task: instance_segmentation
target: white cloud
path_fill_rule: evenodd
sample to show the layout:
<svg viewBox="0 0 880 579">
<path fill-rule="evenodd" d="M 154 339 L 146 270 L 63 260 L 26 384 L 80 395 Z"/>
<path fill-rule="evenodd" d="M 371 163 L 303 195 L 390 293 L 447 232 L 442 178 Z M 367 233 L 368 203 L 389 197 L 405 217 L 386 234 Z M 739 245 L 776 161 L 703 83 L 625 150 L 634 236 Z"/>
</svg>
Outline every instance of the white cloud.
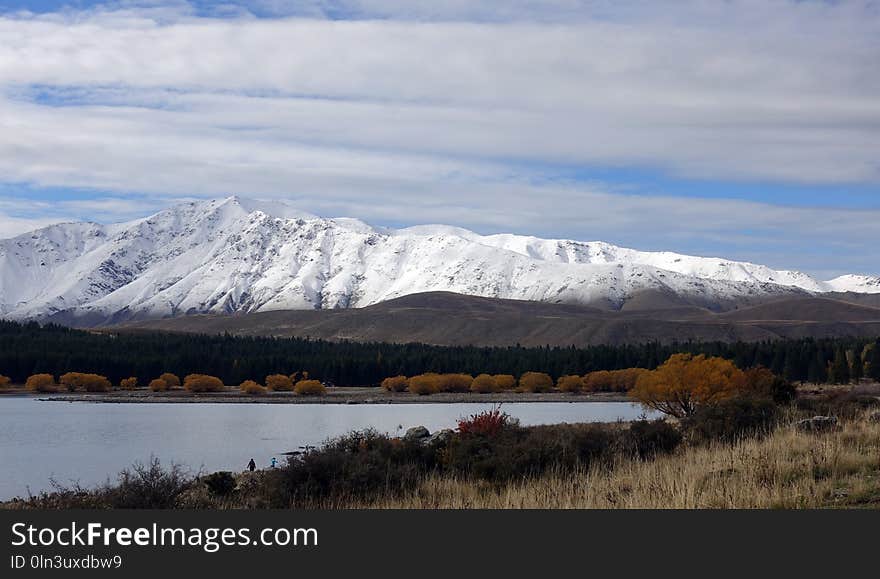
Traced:
<svg viewBox="0 0 880 579">
<path fill-rule="evenodd" d="M 118 86 L 133 92 L 166 88 L 187 92 L 221 91 L 294 95 L 330 99 L 313 103 L 315 116 L 302 101 L 293 105 L 302 111 L 299 119 L 289 119 L 286 136 L 298 139 L 298 122 L 322 139 L 337 137 L 339 145 L 361 144 L 356 136 L 384 132 L 365 145 L 413 152 L 437 143 L 444 154 L 523 158 L 542 162 L 650 165 L 687 176 L 825 183 L 880 182 L 880 75 L 875 74 L 880 48 L 880 18 L 847 4 L 840 8 L 773 2 L 758 11 L 767 21 L 706 19 L 687 25 L 670 22 L 667 16 L 630 21 L 586 20 L 569 24 L 279 20 L 181 18 L 166 25 L 130 13 L 0 20 L 0 83 L 7 85 Z M 258 118 L 265 104 L 261 100 L 240 98 L 230 113 L 246 112 Z M 322 130 L 337 110 L 350 121 L 345 134 L 325 134 Z M 257 128 L 275 128 L 264 116 Z M 726 8 L 734 18 L 743 10 Z M 356 117 L 352 102 L 363 107 Z"/>
<path fill-rule="evenodd" d="M 0 239 L 12 237 L 35 230 L 48 225 L 59 222 L 59 220 L 42 218 L 40 219 L 31 219 L 15 217 L 3 214 L 0 210 Z"/>
<path fill-rule="evenodd" d="M 689 0 L 672 4 L 567 0 L 435 2 L 387 0 L 249 3 L 270 12 L 318 17 L 335 13 L 391 20 L 330 21 L 319 19 L 258 20 L 234 9 L 234 19 L 197 18 L 186 3 L 120 4 L 111 9 L 0 17 L 0 181 L 46 186 L 94 188 L 110 199 L 223 195 L 231 193 L 295 198 L 305 210 L 331 215 L 349 214 L 380 222 L 448 222 L 489 230 L 519 230 L 548 235 L 606 239 L 647 248 L 698 249 L 694 240 L 742 248 L 743 258 L 774 239 L 796 263 L 773 263 L 810 268 L 809 249 L 792 249 L 810 234 L 854 252 L 850 261 L 861 270 L 868 267 L 877 211 L 811 210 L 741 202 L 611 195 L 599 184 L 546 185 L 554 165 L 655 168 L 690 177 L 843 185 L 880 183 L 880 15 L 870 2 L 821 2 Z M 131 215 L 150 207 L 113 206 L 107 200 L 102 220 Z M 68 205 L 68 215 L 81 215 L 86 209 Z"/>
</svg>

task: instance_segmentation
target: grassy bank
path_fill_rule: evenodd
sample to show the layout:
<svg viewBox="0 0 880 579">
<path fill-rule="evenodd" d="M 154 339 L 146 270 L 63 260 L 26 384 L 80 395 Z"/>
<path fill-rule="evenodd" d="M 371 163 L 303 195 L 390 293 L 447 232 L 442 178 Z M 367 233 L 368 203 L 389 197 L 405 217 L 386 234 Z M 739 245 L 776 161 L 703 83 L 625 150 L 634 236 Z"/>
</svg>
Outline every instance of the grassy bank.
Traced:
<svg viewBox="0 0 880 579">
<path fill-rule="evenodd" d="M 731 444 L 719 443 L 685 448 L 671 455 L 647 460 L 620 459 L 610 468 L 596 468 L 570 473 L 553 473 L 539 478 L 511 483 L 499 488 L 449 476 L 432 476 L 416 489 L 402 496 L 357 502 L 345 506 L 371 508 L 486 508 L 490 509 L 675 508 L 697 509 L 708 508 L 736 509 L 856 507 L 863 508 L 880 508 L 880 422 L 873 422 L 863 415 L 844 422 L 839 431 L 822 434 L 801 433 L 790 426 L 781 426 L 765 439 L 750 438 Z"/>
</svg>

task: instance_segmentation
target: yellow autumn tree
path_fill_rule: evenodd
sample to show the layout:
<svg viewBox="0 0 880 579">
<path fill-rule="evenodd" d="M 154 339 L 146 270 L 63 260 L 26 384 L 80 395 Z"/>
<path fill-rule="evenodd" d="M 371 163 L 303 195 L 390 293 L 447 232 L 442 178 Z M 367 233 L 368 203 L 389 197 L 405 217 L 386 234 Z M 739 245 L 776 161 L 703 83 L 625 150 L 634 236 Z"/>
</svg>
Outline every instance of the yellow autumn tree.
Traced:
<svg viewBox="0 0 880 579">
<path fill-rule="evenodd" d="M 384 379 L 381 384 L 382 388 L 390 392 L 401 392 L 406 390 L 407 386 L 407 380 L 406 376 L 398 375 L 400 376 L 389 377 Z"/>
<path fill-rule="evenodd" d="M 50 374 L 35 374 L 27 378 L 25 386 L 27 390 L 38 392 L 57 392 L 57 387 L 55 381 L 54 376 Z"/>
<path fill-rule="evenodd" d="M 459 373 L 451 373 L 449 374 L 441 374 L 439 378 L 439 391 L 444 392 L 468 392 L 474 379 L 472 375 Z"/>
<path fill-rule="evenodd" d="M 321 396 L 326 394 L 326 387 L 318 380 L 309 379 L 307 380 L 299 380 L 294 387 L 295 394 L 302 396 Z"/>
<path fill-rule="evenodd" d="M 655 370 L 642 373 L 630 393 L 631 397 L 645 406 L 676 418 L 683 418 L 692 414 L 699 406 L 718 402 L 731 398 L 743 390 L 745 381 L 743 372 L 730 361 L 722 358 L 688 354 L 674 354 L 662 365 Z"/>
<path fill-rule="evenodd" d="M 148 388 L 153 392 L 161 392 L 169 390 L 169 385 L 164 379 L 158 378 L 153 380 L 148 384 Z"/>
<path fill-rule="evenodd" d="M 427 373 L 411 377 L 408 381 L 408 391 L 420 395 L 428 395 L 433 394 L 439 391 L 441 375 L 434 373 Z"/>
<path fill-rule="evenodd" d="M 119 385 L 120 389 L 127 390 L 133 390 L 137 387 L 138 381 L 136 377 L 130 377 L 121 380 Z"/>
<path fill-rule="evenodd" d="M 557 382 L 557 387 L 560 391 L 574 394 L 579 392 L 583 389 L 584 381 L 582 377 L 575 375 L 566 375 L 559 378 Z"/>
<path fill-rule="evenodd" d="M 253 380 L 246 380 L 240 384 L 239 390 L 243 393 L 249 395 L 261 395 L 266 393 L 267 389 Z"/>
<path fill-rule="evenodd" d="M 634 388 L 639 376 L 650 371 L 640 368 L 631 368 L 627 369 L 610 371 L 598 371 L 587 374 L 584 378 L 584 390 L 592 392 L 626 392 Z"/>
<path fill-rule="evenodd" d="M 81 389 L 90 392 L 107 392 L 111 390 L 112 386 L 110 381 L 105 376 L 89 373 L 69 372 L 64 374 L 60 377 L 59 381 L 68 391 L 72 392 Z"/>
<path fill-rule="evenodd" d="M 552 390 L 554 384 L 552 379 L 547 373 L 533 372 L 526 372 L 520 377 L 519 384 L 519 390 L 523 392 L 548 392 Z"/>
<path fill-rule="evenodd" d="M 10 378 L 4 375 L 0 375 L 0 388 L 4 388 L 9 386 L 11 382 Z"/>
<path fill-rule="evenodd" d="M 200 374 L 190 374 L 185 377 L 184 382 L 184 388 L 191 392 L 216 392 L 224 390 L 224 383 L 218 377 Z"/>
<path fill-rule="evenodd" d="M 507 374 L 497 374 L 493 376 L 499 390 L 510 390 L 516 387 L 517 383 L 516 379 L 513 375 Z"/>
<path fill-rule="evenodd" d="M 159 376 L 159 380 L 160 379 L 167 383 L 168 389 L 177 388 L 181 387 L 181 382 L 180 378 L 176 375 L 172 373 L 164 373 Z"/>
<path fill-rule="evenodd" d="M 472 392 L 481 393 L 490 393 L 500 391 L 495 377 L 488 374 L 481 374 L 473 379 L 470 389 Z"/>
<path fill-rule="evenodd" d="M 294 384 L 290 377 L 282 374 L 275 374 L 266 376 L 265 382 L 268 389 L 274 391 L 293 391 L 294 387 Z"/>
</svg>

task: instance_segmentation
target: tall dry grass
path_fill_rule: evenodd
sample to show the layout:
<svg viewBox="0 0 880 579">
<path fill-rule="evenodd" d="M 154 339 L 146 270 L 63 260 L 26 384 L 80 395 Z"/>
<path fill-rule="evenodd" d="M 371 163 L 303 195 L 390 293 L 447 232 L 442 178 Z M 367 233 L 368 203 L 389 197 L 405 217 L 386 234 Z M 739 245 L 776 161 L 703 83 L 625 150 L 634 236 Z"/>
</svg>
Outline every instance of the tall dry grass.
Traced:
<svg viewBox="0 0 880 579">
<path fill-rule="evenodd" d="M 521 508 L 558 509 L 581 508 L 697 508 L 741 509 L 751 508 L 880 507 L 880 424 L 863 417 L 845 424 L 837 431 L 824 434 L 804 434 L 789 426 L 783 427 L 762 440 L 750 439 L 731 445 L 722 444 L 686 448 L 675 454 L 648 461 L 621 460 L 611 468 L 564 475 L 553 475 L 496 488 L 489 485 L 447 477 L 432 477 L 409 495 L 349 506 L 368 508 L 481 508 L 498 509 Z"/>
</svg>

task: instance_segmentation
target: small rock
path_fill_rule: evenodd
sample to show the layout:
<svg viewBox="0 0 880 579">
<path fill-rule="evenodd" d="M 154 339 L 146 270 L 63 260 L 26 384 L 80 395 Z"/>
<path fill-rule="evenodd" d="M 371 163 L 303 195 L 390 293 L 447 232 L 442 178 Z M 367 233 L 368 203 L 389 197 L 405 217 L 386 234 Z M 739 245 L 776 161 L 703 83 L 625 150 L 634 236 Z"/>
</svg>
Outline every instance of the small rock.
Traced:
<svg viewBox="0 0 880 579">
<path fill-rule="evenodd" d="M 814 416 L 814 417 L 798 421 L 795 425 L 798 430 L 804 432 L 823 432 L 831 430 L 837 427 L 838 423 L 837 418 L 829 416 Z"/>
<path fill-rule="evenodd" d="M 444 445 L 448 443 L 451 439 L 454 433 L 451 429 L 445 429 L 437 432 L 430 436 L 426 439 L 423 440 L 426 445 Z"/>
<path fill-rule="evenodd" d="M 422 426 L 417 426 L 411 428 L 407 430 L 403 438 L 408 441 L 413 440 L 421 440 L 430 437 L 430 431 L 426 427 Z"/>
</svg>

